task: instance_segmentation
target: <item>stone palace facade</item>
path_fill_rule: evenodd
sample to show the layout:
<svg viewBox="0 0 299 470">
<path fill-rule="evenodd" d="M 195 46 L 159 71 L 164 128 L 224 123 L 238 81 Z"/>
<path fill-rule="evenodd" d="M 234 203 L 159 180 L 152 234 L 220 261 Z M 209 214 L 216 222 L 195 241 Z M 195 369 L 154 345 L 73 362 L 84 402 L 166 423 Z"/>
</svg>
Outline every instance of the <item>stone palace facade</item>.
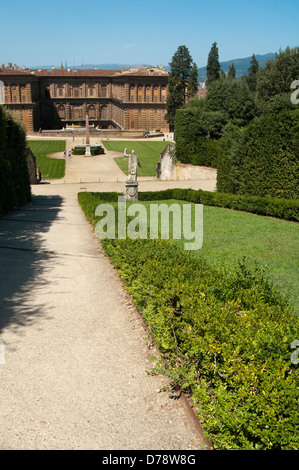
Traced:
<svg viewBox="0 0 299 470">
<path fill-rule="evenodd" d="M 148 67 L 110 70 L 104 69 L 80 69 L 76 70 L 62 66 L 58 69 L 53 66 L 49 69 L 29 69 L 10 65 L 0 67 L 0 80 L 5 84 L 5 105 L 16 117 L 22 121 L 29 132 L 43 130 L 61 129 L 73 125 L 84 126 L 87 111 L 90 124 L 99 129 L 113 129 L 123 131 L 152 131 L 159 130 L 166 133 L 169 129 L 165 119 L 168 77 L 168 73 L 164 67 Z"/>
</svg>

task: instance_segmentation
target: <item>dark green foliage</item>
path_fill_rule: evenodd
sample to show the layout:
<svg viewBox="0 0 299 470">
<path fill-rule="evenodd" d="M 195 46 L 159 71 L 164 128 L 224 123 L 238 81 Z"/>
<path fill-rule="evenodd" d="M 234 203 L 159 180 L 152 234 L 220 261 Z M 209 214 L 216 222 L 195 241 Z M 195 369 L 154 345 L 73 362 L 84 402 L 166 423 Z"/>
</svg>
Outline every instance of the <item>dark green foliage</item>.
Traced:
<svg viewBox="0 0 299 470">
<path fill-rule="evenodd" d="M 268 110 L 268 106 L 279 96 L 283 95 L 287 95 L 290 101 L 291 88 L 291 83 L 299 78 L 299 46 L 292 49 L 288 47 L 284 50 L 276 54 L 276 58 L 273 60 L 268 60 L 264 68 L 259 71 L 257 75 L 257 98 L 261 113 L 272 112 L 272 109 Z"/>
<path fill-rule="evenodd" d="M 227 121 L 225 113 L 221 112 L 207 111 L 203 111 L 200 106 L 195 106 L 182 109 L 177 111 L 176 116 L 175 132 L 176 150 L 176 158 L 183 163 L 191 163 L 195 165 L 213 166 L 217 166 L 218 155 L 221 150 L 221 146 L 218 140 Z"/>
<path fill-rule="evenodd" d="M 236 69 L 234 63 L 232 63 L 229 68 L 228 74 L 227 77 L 229 79 L 235 79 L 236 77 Z"/>
<path fill-rule="evenodd" d="M 224 192 L 233 192 L 239 194 L 281 198 L 298 198 L 299 174 L 299 110 L 283 111 L 276 115 L 268 114 L 254 120 L 234 141 L 229 150 L 221 162 L 221 156 L 218 163 L 218 190 Z"/>
<path fill-rule="evenodd" d="M 291 102 L 291 85 L 299 76 L 299 47 L 280 51 L 273 60 L 268 60 L 265 67 L 261 69 L 253 53 L 247 76 L 239 80 L 232 78 L 218 78 L 210 81 L 206 98 L 202 100 L 193 100 L 177 114 L 175 130 L 177 160 L 187 163 L 216 166 L 218 170 L 217 181 L 217 190 L 221 192 L 281 198 L 298 198 L 298 157 L 299 153 L 298 134 L 298 105 Z M 211 139 L 203 139 L 209 135 Z"/>
<path fill-rule="evenodd" d="M 102 241 L 103 247 L 119 273 L 136 306 L 143 316 L 166 364 L 157 369 L 169 376 L 173 384 L 177 384 L 189 392 L 207 435 L 215 449 L 270 450 L 299 450 L 299 441 L 296 429 L 298 422 L 298 390 L 299 380 L 298 367 L 291 362 L 291 343 L 298 337 L 299 319 L 287 306 L 287 302 L 273 287 L 266 277 L 261 267 L 249 268 L 243 260 L 235 271 L 227 275 L 211 269 L 200 257 L 195 256 L 168 240 L 107 240 Z M 101 203 L 103 194 L 79 193 L 79 202 L 94 226 L 98 222 L 93 215 L 97 205 Z M 188 194 L 193 195 L 189 190 L 169 190 L 167 196 Z M 165 198 L 166 192 L 151 195 Z M 115 193 L 109 196 L 114 202 L 117 197 Z M 150 197 L 149 193 L 140 193 Z"/>
<path fill-rule="evenodd" d="M 197 95 L 198 87 L 198 69 L 196 63 L 194 62 L 191 70 L 189 76 L 187 91 L 188 100 L 189 99 L 190 99 Z"/>
<path fill-rule="evenodd" d="M 206 84 L 207 88 L 209 88 L 212 83 L 216 81 L 220 78 L 220 68 L 221 70 L 219 59 L 219 53 L 218 49 L 217 44 L 218 43 L 214 42 L 209 53 L 208 58 L 206 70 L 207 75 Z"/>
<path fill-rule="evenodd" d="M 29 202 L 31 198 L 31 193 L 26 156 L 26 138 L 25 132 L 21 124 L 14 120 L 12 116 L 4 107 L 0 105 L 0 195 L 0 214 L 5 213 L 21 205 Z"/>
<path fill-rule="evenodd" d="M 250 64 L 250 66 L 248 69 L 248 74 L 245 79 L 251 92 L 255 92 L 256 91 L 257 83 L 257 74 L 259 70 L 259 65 L 257 60 L 255 54 L 253 54 L 252 57 Z"/>
<path fill-rule="evenodd" d="M 183 108 L 177 111 L 176 115 L 175 124 L 176 157 L 180 162 L 187 163 L 191 163 L 195 165 L 218 166 L 218 159 L 226 148 L 227 142 L 221 138 L 226 134 L 225 130 L 227 126 L 243 126 L 249 123 L 255 115 L 256 111 L 254 100 L 246 84 L 240 81 L 233 79 L 219 79 L 211 84 L 209 90 L 206 100 L 199 100 L 193 99 Z"/>
<path fill-rule="evenodd" d="M 206 110 L 213 111 L 224 112 L 227 117 L 227 121 L 239 126 L 243 126 L 248 124 L 252 120 L 256 113 L 256 107 L 253 95 L 250 92 L 246 83 L 238 80 L 231 79 L 221 80 L 216 81 L 210 85 L 205 105 Z"/>
<path fill-rule="evenodd" d="M 197 67 L 195 63 L 193 63 L 192 58 L 187 47 L 185 46 L 179 46 L 170 63 L 170 72 L 168 82 L 168 93 L 166 105 L 167 111 L 166 118 L 172 131 L 174 127 L 176 110 L 182 107 L 186 102 L 188 97 L 192 97 L 195 93 L 195 86 L 197 92 Z"/>
</svg>

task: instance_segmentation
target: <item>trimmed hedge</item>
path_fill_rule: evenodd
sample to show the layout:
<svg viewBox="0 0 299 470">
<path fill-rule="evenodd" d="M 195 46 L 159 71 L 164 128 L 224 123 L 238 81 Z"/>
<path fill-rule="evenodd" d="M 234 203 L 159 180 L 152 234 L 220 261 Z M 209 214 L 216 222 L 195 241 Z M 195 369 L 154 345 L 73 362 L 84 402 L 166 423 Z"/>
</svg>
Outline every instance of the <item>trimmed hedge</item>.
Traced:
<svg viewBox="0 0 299 470">
<path fill-rule="evenodd" d="M 287 110 L 276 114 L 267 114 L 255 119 L 236 137 L 235 144 L 225 153 L 219 154 L 217 170 L 217 190 L 221 192 L 233 192 L 239 194 L 253 196 L 284 198 L 290 199 L 298 198 L 299 174 L 299 109 L 291 111 Z"/>
<path fill-rule="evenodd" d="M 102 146 L 90 146 L 90 152 L 92 156 L 103 154 L 104 154 L 104 150 Z M 85 155 L 86 151 L 86 147 L 84 146 L 77 146 L 72 149 L 72 154 L 75 155 Z"/>
<path fill-rule="evenodd" d="M 269 216 L 287 220 L 299 222 L 299 199 L 284 199 L 253 196 L 246 196 L 224 193 L 211 192 L 202 190 L 182 189 L 169 189 L 164 191 L 150 192 L 142 192 L 138 194 L 141 201 L 150 200 L 176 199 L 210 206 L 214 206 L 254 213 L 260 215 Z"/>
<path fill-rule="evenodd" d="M 17 122 L 7 110 L 0 104 L 0 187 L 1 191 L 0 200 L 0 214 L 6 213 L 13 209 L 29 202 L 31 198 L 31 191 L 27 164 L 26 155 L 26 134 L 21 124 Z"/>
<path fill-rule="evenodd" d="M 166 365 L 157 367 L 157 371 L 169 375 L 173 384 L 177 384 L 190 394 L 204 428 L 215 449 L 270 450 L 299 450 L 299 438 L 296 428 L 298 424 L 299 377 L 298 366 L 291 362 L 291 343 L 298 338 L 299 319 L 267 279 L 259 266 L 249 269 L 243 261 L 236 272 L 225 275 L 212 269 L 202 260 L 167 240 L 107 240 L 102 240 L 102 245 L 119 273 L 136 306 L 148 324 Z M 88 218 L 95 227 L 98 219 L 94 215 L 96 206 L 102 202 L 104 193 L 99 194 L 79 193 L 79 201 Z M 116 201 L 118 194 L 114 193 L 109 196 L 106 192 L 105 201 Z"/>
</svg>

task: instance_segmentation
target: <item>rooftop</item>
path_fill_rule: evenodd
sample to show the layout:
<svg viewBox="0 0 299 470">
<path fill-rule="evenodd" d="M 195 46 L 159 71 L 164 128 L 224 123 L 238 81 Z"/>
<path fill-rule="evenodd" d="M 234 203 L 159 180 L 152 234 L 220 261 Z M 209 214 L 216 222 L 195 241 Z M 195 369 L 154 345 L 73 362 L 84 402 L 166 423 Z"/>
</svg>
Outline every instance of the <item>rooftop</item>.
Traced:
<svg viewBox="0 0 299 470">
<path fill-rule="evenodd" d="M 24 75 L 28 76 L 29 74 L 42 77 L 73 77 L 77 76 L 84 77 L 103 77 L 131 75 L 136 76 L 162 76 L 160 75 L 168 76 L 168 73 L 165 67 L 147 67 L 137 68 L 107 69 L 100 69 L 95 67 L 94 69 L 74 69 L 69 67 L 65 68 L 61 67 L 56 69 L 53 65 L 51 69 L 41 68 L 29 69 L 24 66 L 22 68 L 15 65 L 9 64 L 6 68 L 3 64 L 0 68 L 0 75 Z"/>
</svg>

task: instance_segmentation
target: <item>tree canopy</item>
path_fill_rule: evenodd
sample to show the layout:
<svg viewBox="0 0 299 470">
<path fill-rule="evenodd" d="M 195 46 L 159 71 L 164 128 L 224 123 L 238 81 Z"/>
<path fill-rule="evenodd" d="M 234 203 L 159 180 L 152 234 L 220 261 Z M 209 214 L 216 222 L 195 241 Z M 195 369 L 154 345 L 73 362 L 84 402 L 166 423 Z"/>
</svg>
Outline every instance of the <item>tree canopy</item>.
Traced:
<svg viewBox="0 0 299 470">
<path fill-rule="evenodd" d="M 167 112 L 166 118 L 172 131 L 174 127 L 175 117 L 176 110 L 182 107 L 186 103 L 187 99 L 192 97 L 196 94 L 198 85 L 198 70 L 196 64 L 193 60 L 187 47 L 183 45 L 178 47 L 177 51 L 174 54 L 170 63 L 170 71 L 168 83 L 168 95 L 166 104 Z"/>
</svg>

